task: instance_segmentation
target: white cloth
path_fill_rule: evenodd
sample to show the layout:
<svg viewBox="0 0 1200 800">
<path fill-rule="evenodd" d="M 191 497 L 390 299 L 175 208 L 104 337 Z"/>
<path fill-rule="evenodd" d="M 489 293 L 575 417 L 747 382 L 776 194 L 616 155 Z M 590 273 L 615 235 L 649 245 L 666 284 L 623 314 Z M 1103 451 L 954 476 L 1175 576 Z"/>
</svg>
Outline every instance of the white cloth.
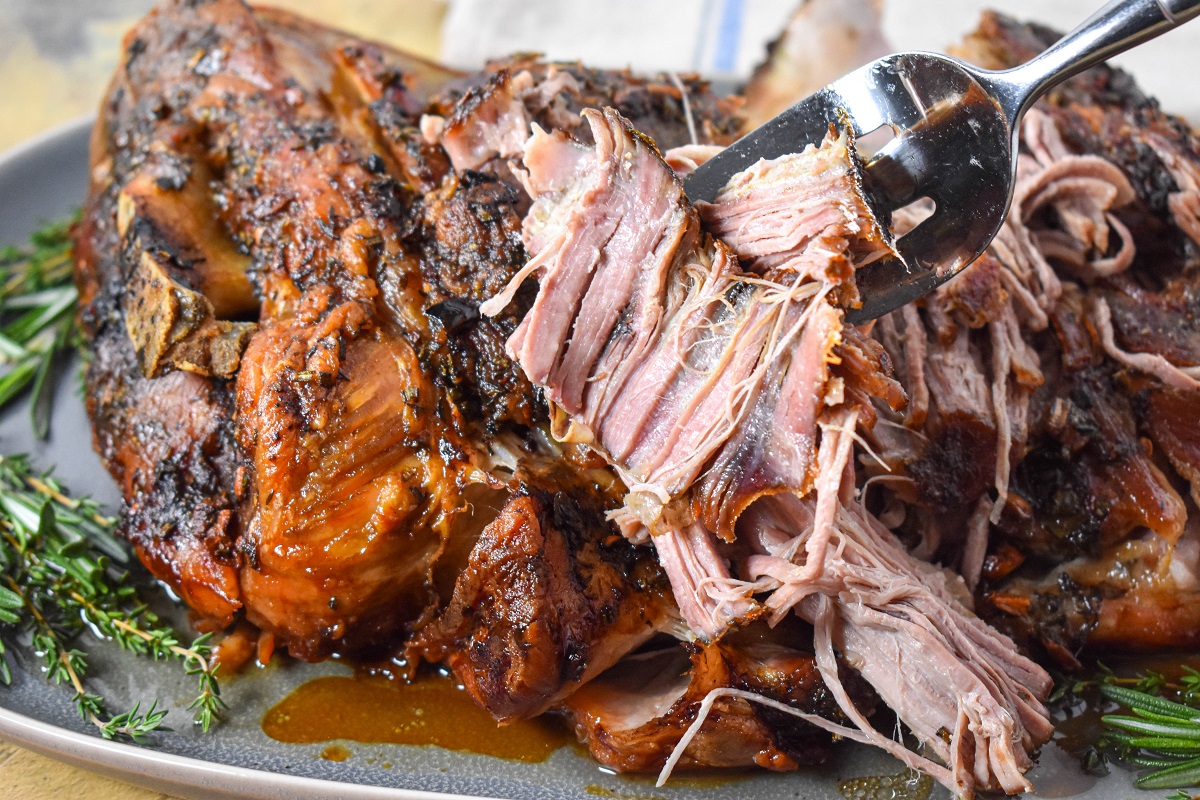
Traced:
<svg viewBox="0 0 1200 800">
<path fill-rule="evenodd" d="M 591 66 L 613 68 L 630 67 L 640 72 L 693 71 L 712 78 L 745 79 L 764 56 L 766 43 L 777 36 L 798 0 L 591 0 L 452 0 L 443 27 L 442 59 L 450 65 L 466 68 L 477 67 L 487 59 L 517 52 L 539 52 L 554 60 L 579 60 Z"/>
<path fill-rule="evenodd" d="M 777 36 L 798 0 L 492 0 L 450 0 L 443 28 L 443 60 L 466 69 L 480 66 L 486 59 L 522 51 L 543 53 L 549 58 L 580 61 L 598 67 L 631 67 L 640 71 L 696 71 L 710 78 L 744 80 L 765 54 L 765 44 Z M 921 49 L 941 51 L 974 28 L 983 9 L 994 6 L 1019 19 L 1037 21 L 1064 30 L 1075 26 L 1103 4 L 1103 0 L 886 0 L 884 32 L 896 49 Z M 1145 91 L 1161 100 L 1164 109 L 1200 121 L 1200 95 L 1192 78 L 1200 49 L 1200 22 L 1193 22 L 1114 60 L 1131 72 Z"/>
</svg>

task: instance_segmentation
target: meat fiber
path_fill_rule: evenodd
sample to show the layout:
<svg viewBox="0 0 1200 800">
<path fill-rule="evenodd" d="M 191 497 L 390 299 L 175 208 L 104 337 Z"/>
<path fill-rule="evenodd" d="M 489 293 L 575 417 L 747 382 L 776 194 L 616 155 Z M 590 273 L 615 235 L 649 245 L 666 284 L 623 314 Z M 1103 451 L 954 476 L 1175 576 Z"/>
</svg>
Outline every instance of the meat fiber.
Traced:
<svg viewBox="0 0 1200 800">
<path fill-rule="evenodd" d="M 652 636 L 679 631 L 678 610 L 651 549 L 628 543 L 605 515 L 621 507 L 626 488 L 609 466 L 577 445 L 554 442 L 546 404 L 502 348 L 532 298 L 525 292 L 505 315 L 482 317 L 479 302 L 501 290 L 526 261 L 520 226 L 529 201 L 498 148 L 468 166 L 461 154 L 483 141 L 469 126 L 496 126 L 488 103 L 518 86 L 523 112 L 544 127 L 579 132 L 581 104 L 620 106 L 665 142 L 717 141 L 738 127 L 734 101 L 714 97 L 695 76 L 659 80 L 520 58 L 492 65 L 480 75 L 462 76 L 277 11 L 253 9 L 233 0 L 198 3 L 166 2 L 133 29 L 96 131 L 92 191 L 77 234 L 78 276 L 91 348 L 88 401 L 97 447 L 126 499 L 119 526 L 146 565 L 212 626 L 247 619 L 270 644 L 304 659 L 404 647 L 412 665 L 430 659 L 451 668 L 474 699 L 500 721 L 532 716 L 551 708 Z M 829 744 L 815 728 L 754 723 L 735 727 L 721 740 L 744 754 L 777 748 L 776 769 L 821 759 Z M 822 694 L 819 675 L 798 668 L 773 674 L 796 698 Z M 631 735 L 606 749 L 615 763 L 635 764 L 648 739 Z M 728 763 L 715 749 L 691 758 L 696 765 Z M 732 673 L 713 672 L 705 686 L 729 685 Z"/>
<path fill-rule="evenodd" d="M 516 57 L 490 62 L 482 74 L 451 85 L 434 103 L 420 122 L 428 137 L 441 143 L 457 170 L 480 169 L 520 155 L 533 125 L 569 133 L 580 141 L 589 142 L 589 130 L 579 113 L 584 109 L 608 106 L 637 121 L 639 128 L 664 148 L 688 145 L 730 144 L 744 123 L 744 116 L 735 112 L 737 99 L 715 97 L 695 74 L 663 76 L 651 82 L 625 71 L 602 72 L 585 68 L 576 62 L 547 64 L 530 57 Z"/>
<path fill-rule="evenodd" d="M 987 255 L 927 299 L 879 321 L 873 333 L 891 355 L 911 401 L 903 417 L 883 409 L 870 443 L 888 469 L 873 469 L 873 499 L 900 535 L 918 540 L 917 554 L 958 565 L 970 585 L 979 587 L 981 612 L 1033 650 L 1041 649 L 1065 668 L 1078 667 L 1085 646 L 1117 643 L 1136 647 L 1188 646 L 1196 640 L 1189 602 L 1196 552 L 1184 533 L 1195 510 L 1178 488 L 1194 484 L 1200 457 L 1181 421 L 1197 397 L 1200 331 L 1195 324 L 1196 245 L 1188 212 L 1189 174 L 1200 150 L 1188 124 L 1165 114 L 1120 71 L 1098 67 L 1055 89 L 1026 119 L 1013 210 Z M 1023 63 L 1055 39 L 1055 33 L 989 14 L 959 53 L 991 69 Z"/>
<path fill-rule="evenodd" d="M 677 178 L 655 148 L 614 111 L 587 111 L 594 147 L 536 130 L 524 148 L 525 183 L 534 201 L 522 229 L 530 260 L 504 293 L 481 307 L 485 314 L 501 311 L 528 275 L 539 277 L 538 295 L 508 343 L 508 350 L 551 402 L 557 438 L 586 443 L 616 465 L 631 490 L 618 517 L 628 537 L 653 541 L 686 621 L 700 640 L 715 641 L 730 628 L 766 613 L 775 623 L 794 610 L 814 626 L 815 663 L 848 725 L 793 709 L 797 717 L 826 730 L 883 747 L 965 796 L 980 788 L 1027 791 L 1031 754 L 1052 732 L 1041 700 L 1050 689 L 1050 677 L 964 608 L 939 570 L 916 560 L 855 499 L 851 456 L 858 414 L 872 415 L 860 375 L 887 371 L 882 351 L 846 334 L 839 303 L 854 303 L 853 269 L 888 252 L 888 245 L 857 190 L 848 138 L 834 134 L 821 145 L 735 176 L 711 205 L 693 211 Z M 874 729 L 843 688 L 835 658 L 835 646 L 946 767 L 917 755 Z M 862 360 L 875 359 L 871 369 L 841 369 L 843 342 Z M 744 692 L 710 689 L 706 703 L 746 702 Z M 705 722 L 701 714 L 678 746 L 683 753 Z"/>
<path fill-rule="evenodd" d="M 786 181 L 807 170 L 779 165 L 771 182 L 787 189 L 785 202 L 797 203 L 796 235 L 782 242 L 792 255 L 766 267 L 771 274 L 742 273 L 726 245 L 703 232 L 676 179 L 649 143 L 632 133 L 626 122 L 612 112 L 587 112 L 596 149 L 538 131 L 530 139 L 523 158 L 535 204 L 526 218 L 524 234 L 531 259 L 506 292 L 483 306 L 484 313 L 500 311 L 526 276 L 541 269 L 539 294 L 507 345 L 531 380 L 546 387 L 559 438 L 583 441 L 618 465 L 630 490 L 620 522 L 635 540 L 652 532 L 688 623 L 709 639 L 754 607 L 748 599 L 717 604 L 694 576 L 726 577 L 708 530 L 731 542 L 735 517 L 757 496 L 785 490 L 809 491 L 815 476 L 816 420 L 821 412 L 832 353 L 840 339 L 841 319 L 825 299 L 833 289 L 813 280 L 813 272 L 848 277 L 851 255 L 880 250 L 879 231 L 859 222 L 869 218 L 851 183 L 850 155 L 845 139 L 805 155 L 805 163 L 825 179 Z M 720 202 L 743 212 L 755 197 L 735 189 Z M 847 208 L 822 203 L 830 182 L 841 184 Z"/>
</svg>

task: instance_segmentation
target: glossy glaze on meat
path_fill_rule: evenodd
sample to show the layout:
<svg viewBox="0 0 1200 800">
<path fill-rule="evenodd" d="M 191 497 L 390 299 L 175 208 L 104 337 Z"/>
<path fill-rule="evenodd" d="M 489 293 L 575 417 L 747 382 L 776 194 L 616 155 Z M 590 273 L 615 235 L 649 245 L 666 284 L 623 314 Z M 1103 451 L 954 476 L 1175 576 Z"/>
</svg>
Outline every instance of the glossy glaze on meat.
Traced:
<svg viewBox="0 0 1200 800">
<path fill-rule="evenodd" d="M 518 189 L 482 172 L 453 173 L 442 149 L 421 137 L 416 114 L 456 75 L 275 11 L 258 13 L 237 2 L 165 3 L 132 31 L 95 139 L 93 193 L 80 231 L 80 275 L 97 360 L 91 371 L 90 407 L 101 453 L 122 483 L 128 506 L 122 527 L 150 565 L 202 613 L 224 624 L 240 612 L 297 656 L 315 657 L 393 642 L 439 605 L 432 569 L 468 508 L 462 492 L 472 485 L 519 491 L 513 472 L 524 457 L 542 451 L 530 431 L 546 419 L 538 400 L 499 346 L 515 319 L 480 319 L 474 305 L 501 287 L 522 262 Z M 513 463 L 497 468 L 493 444 L 503 436 Z"/>
</svg>

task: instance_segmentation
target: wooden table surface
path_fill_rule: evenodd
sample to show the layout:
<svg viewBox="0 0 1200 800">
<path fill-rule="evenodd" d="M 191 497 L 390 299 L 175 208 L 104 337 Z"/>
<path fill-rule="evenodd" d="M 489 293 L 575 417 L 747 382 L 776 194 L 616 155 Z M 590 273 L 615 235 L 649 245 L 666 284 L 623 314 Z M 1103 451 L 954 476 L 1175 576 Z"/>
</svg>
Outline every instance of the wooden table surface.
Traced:
<svg viewBox="0 0 1200 800">
<path fill-rule="evenodd" d="M 123 33 L 154 3 L 150 0 L 0 0 L 0 105 L 0 152 L 53 127 L 94 112 L 114 67 Z M 435 59 L 438 55 L 445 0 L 269 0 L 272 5 L 289 8 L 335 26 Z M 124 784 L 48 759 L 0 740 L 0 800 L 170 800 L 170 796 Z"/>
</svg>

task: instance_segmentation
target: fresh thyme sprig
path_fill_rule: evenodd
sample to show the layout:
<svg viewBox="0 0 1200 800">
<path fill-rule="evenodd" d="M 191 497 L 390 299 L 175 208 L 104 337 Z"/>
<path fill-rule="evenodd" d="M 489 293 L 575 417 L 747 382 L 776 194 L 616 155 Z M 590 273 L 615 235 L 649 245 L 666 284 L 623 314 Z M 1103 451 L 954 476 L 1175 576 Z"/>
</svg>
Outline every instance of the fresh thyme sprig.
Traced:
<svg viewBox="0 0 1200 800">
<path fill-rule="evenodd" d="M 24 456 L 0 456 L 0 684 L 11 684 L 10 646 L 23 634 L 41 658 L 48 680 L 74 688 L 74 701 L 81 718 L 95 725 L 103 737 L 142 741 L 153 731 L 168 730 L 162 723 L 168 712 L 155 701 L 143 712 L 139 703 L 123 713 L 110 714 L 103 698 L 87 691 L 88 656 L 74 646 L 86 629 L 128 651 L 158 659 L 176 659 L 198 683 L 197 694 L 190 706 L 198 725 L 207 732 L 225 709 L 208 634 L 185 646 L 174 631 L 149 609 L 125 568 L 126 548 L 112 535 L 113 524 L 90 499 L 72 500 L 51 476 L 35 474 Z M 81 342 L 76 322 L 77 293 L 72 281 L 70 220 L 50 225 L 33 234 L 29 246 L 0 248 L 0 410 L 31 389 L 31 422 L 36 435 L 44 438 L 48 431 L 55 366 Z"/>
<path fill-rule="evenodd" d="M 52 477 L 35 475 L 24 456 L 0 456 L 0 642 L 11 642 L 22 632 L 28 633 L 33 649 L 41 657 L 49 681 L 68 684 L 75 690 L 74 701 L 82 719 L 93 723 L 104 737 L 142 741 L 154 730 L 168 730 L 161 724 L 167 712 L 154 703 L 142 714 L 139 704 L 124 713 L 110 714 L 102 697 L 86 692 L 87 656 L 73 646 L 85 629 L 136 654 L 181 661 L 187 674 L 198 679 L 198 693 L 190 706 L 197 724 L 207 732 L 224 709 L 208 634 L 186 646 L 147 606 L 122 566 L 124 550 L 111 533 L 113 522 L 102 515 L 96 504 L 87 499 L 71 500 Z M 0 643 L 0 683 L 12 681 L 8 653 Z"/>
<path fill-rule="evenodd" d="M 0 410 L 31 388 L 31 422 L 36 436 L 44 439 L 48 432 L 56 366 L 75 346 L 79 337 L 75 316 L 77 292 L 72 280 L 71 242 L 69 233 L 71 224 L 69 220 L 46 226 L 34 234 L 28 247 L 9 246 L 0 249 L 0 370 Z"/>
</svg>

